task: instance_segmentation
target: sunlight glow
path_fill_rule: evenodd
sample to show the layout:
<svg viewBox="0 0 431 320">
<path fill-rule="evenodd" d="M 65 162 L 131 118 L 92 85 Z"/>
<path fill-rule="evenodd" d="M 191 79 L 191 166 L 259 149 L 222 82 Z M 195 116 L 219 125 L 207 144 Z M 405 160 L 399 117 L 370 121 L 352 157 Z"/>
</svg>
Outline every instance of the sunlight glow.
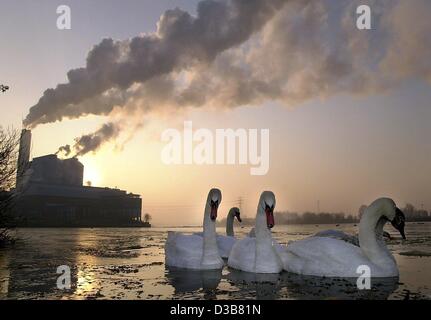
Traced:
<svg viewBox="0 0 431 320">
<path fill-rule="evenodd" d="M 84 165 L 84 185 L 99 186 L 101 186 L 102 180 L 102 176 L 96 164 L 90 159 L 82 159 L 81 161 Z"/>
</svg>

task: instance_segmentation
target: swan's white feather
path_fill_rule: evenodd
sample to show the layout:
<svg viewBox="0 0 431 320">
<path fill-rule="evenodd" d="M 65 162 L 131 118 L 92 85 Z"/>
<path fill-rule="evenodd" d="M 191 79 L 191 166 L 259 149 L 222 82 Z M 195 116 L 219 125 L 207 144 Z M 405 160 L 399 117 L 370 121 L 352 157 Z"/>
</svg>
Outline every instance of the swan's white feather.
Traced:
<svg viewBox="0 0 431 320">
<path fill-rule="evenodd" d="M 357 272 L 358 267 L 366 265 L 370 267 L 372 277 L 389 277 L 398 276 L 398 271 L 394 269 L 391 271 L 383 270 L 372 263 L 364 254 L 360 248 L 344 241 L 325 237 L 311 237 L 290 243 L 286 250 L 286 255 L 283 259 L 285 271 L 312 276 L 339 277 L 358 277 L 362 274 Z"/>
<path fill-rule="evenodd" d="M 175 232 L 168 232 L 168 237 L 165 246 L 165 259 L 166 265 L 179 268 L 190 269 L 202 270 L 203 268 L 201 264 L 202 260 L 203 244 L 203 237 L 196 235 L 185 235 L 181 233 Z"/>
<path fill-rule="evenodd" d="M 352 244 L 356 246 L 360 246 L 359 242 L 358 235 L 353 235 L 345 233 L 339 230 L 325 230 L 319 232 L 314 235 L 316 237 L 328 237 L 345 241 Z M 383 230 L 383 235 L 384 239 L 386 239 L 390 240 L 391 238 L 390 234 L 388 232 L 384 231 Z"/>
<path fill-rule="evenodd" d="M 356 246 L 359 246 L 359 241 L 357 236 L 351 235 L 343 232 L 339 230 L 326 230 L 318 232 L 313 236 L 315 237 L 328 237 L 330 238 L 342 240 L 352 244 Z"/>
<path fill-rule="evenodd" d="M 255 238 L 246 237 L 238 241 L 233 247 L 230 254 L 228 261 L 228 265 L 233 268 L 239 270 L 250 272 L 254 272 L 255 262 L 255 253 L 256 249 L 255 242 Z"/>
<path fill-rule="evenodd" d="M 238 240 L 234 237 L 229 236 L 217 235 L 217 243 L 219 251 L 221 257 L 227 259 L 229 256 L 233 246 Z M 197 235 L 198 236 L 203 237 L 203 232 L 195 232 L 197 233 L 193 233 L 193 235 Z"/>
<path fill-rule="evenodd" d="M 236 237 L 218 235 L 217 238 L 217 243 L 220 255 L 223 258 L 228 258 L 234 245 L 237 241 Z"/>
<path fill-rule="evenodd" d="M 235 269 L 247 272 L 260 273 L 280 273 L 283 269 L 283 264 L 278 254 L 276 249 L 276 245 L 275 240 L 271 251 L 261 253 L 267 255 L 267 259 L 264 259 L 257 267 L 256 262 L 256 238 L 246 237 L 242 239 L 237 241 L 233 247 L 229 256 L 228 263 L 229 266 Z"/>
</svg>

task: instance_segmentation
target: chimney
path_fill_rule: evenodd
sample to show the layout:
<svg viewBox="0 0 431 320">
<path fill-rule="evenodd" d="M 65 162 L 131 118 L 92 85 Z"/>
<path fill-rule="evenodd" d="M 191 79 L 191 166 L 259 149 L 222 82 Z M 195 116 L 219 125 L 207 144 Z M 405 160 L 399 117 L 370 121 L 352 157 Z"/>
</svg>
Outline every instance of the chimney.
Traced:
<svg viewBox="0 0 431 320">
<path fill-rule="evenodd" d="M 23 129 L 21 133 L 20 140 L 18 160 L 17 167 L 16 188 L 21 190 L 23 183 L 24 179 L 24 175 L 28 168 L 29 168 L 30 160 L 31 138 L 31 130 Z"/>
</svg>

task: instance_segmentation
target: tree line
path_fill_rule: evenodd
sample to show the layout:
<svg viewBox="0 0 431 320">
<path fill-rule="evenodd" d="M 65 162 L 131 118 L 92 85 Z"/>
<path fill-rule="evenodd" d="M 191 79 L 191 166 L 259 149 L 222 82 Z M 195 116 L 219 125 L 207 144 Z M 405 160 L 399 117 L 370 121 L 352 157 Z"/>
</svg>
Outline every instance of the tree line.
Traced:
<svg viewBox="0 0 431 320">
<path fill-rule="evenodd" d="M 315 213 L 317 212 L 307 212 L 301 213 L 285 211 L 275 213 L 276 224 L 281 225 L 310 224 L 333 224 L 354 223 L 358 223 L 365 210 L 368 207 L 365 205 L 361 205 L 356 215 L 348 214 L 341 212 L 337 213 L 325 212 Z M 421 209 L 416 209 L 412 204 L 408 203 L 405 207 L 401 209 L 404 213 L 406 217 L 406 221 L 414 222 L 431 221 L 431 212 Z M 242 224 L 248 226 L 254 225 L 256 219 L 252 218 L 244 217 Z M 224 226 L 226 223 L 226 218 L 224 218 L 218 222 L 218 226 Z"/>
</svg>

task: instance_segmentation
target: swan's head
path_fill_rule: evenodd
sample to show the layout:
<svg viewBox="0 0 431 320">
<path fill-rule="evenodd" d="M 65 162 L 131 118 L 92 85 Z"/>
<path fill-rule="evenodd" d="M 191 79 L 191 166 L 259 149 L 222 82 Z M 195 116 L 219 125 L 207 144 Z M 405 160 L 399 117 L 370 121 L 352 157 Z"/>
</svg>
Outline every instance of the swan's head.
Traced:
<svg viewBox="0 0 431 320">
<path fill-rule="evenodd" d="M 241 223 L 242 221 L 240 214 L 240 209 L 236 207 L 232 208 L 231 208 L 230 212 L 232 212 L 235 218 Z"/>
<path fill-rule="evenodd" d="M 274 215 L 274 210 L 276 203 L 275 196 L 273 192 L 269 191 L 264 191 L 266 192 L 263 192 L 260 198 L 259 205 L 260 209 L 259 212 L 265 212 L 267 224 L 267 226 L 269 229 L 273 228 L 275 224 Z"/>
<path fill-rule="evenodd" d="M 210 212 L 210 217 L 212 221 L 215 221 L 217 217 L 217 211 L 222 199 L 222 195 L 220 190 L 213 188 L 215 189 L 211 189 L 208 195 L 208 199 L 207 202 L 211 209 Z"/>
<path fill-rule="evenodd" d="M 376 200 L 368 207 L 366 212 L 374 212 L 378 214 L 385 219 L 391 222 L 392 226 L 399 231 L 403 239 L 406 239 L 404 228 L 405 228 L 405 216 L 403 212 L 398 208 L 393 200 L 389 198 L 381 198 Z"/>
</svg>

